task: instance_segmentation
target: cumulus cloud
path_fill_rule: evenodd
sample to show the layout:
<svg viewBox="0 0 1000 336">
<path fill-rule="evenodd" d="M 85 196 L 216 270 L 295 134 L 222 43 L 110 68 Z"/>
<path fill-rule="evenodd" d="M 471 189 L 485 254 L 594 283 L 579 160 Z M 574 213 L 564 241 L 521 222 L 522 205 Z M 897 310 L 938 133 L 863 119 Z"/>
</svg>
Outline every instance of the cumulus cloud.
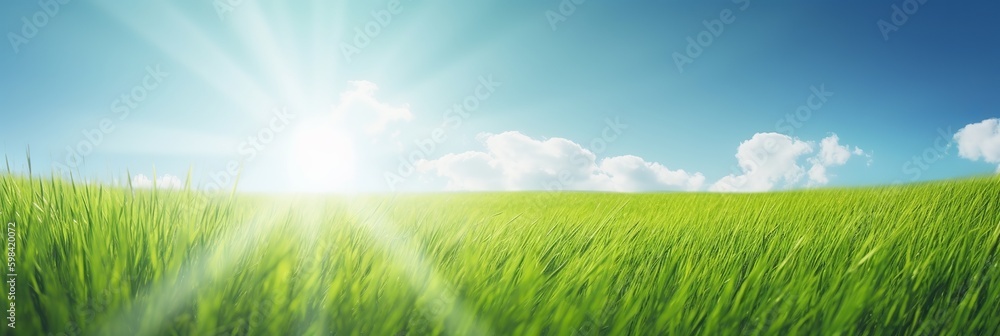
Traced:
<svg viewBox="0 0 1000 336">
<path fill-rule="evenodd" d="M 710 191 L 765 191 L 773 189 L 776 184 L 783 182 L 790 185 L 799 182 L 805 173 L 805 169 L 798 163 L 800 157 L 813 152 L 813 145 L 778 133 L 757 133 L 750 139 L 741 143 L 737 150 L 736 158 L 742 174 L 738 175 L 734 174 L 726 176 L 711 186 Z"/>
<path fill-rule="evenodd" d="M 340 102 L 334 109 L 337 117 L 347 119 L 349 125 L 361 125 L 368 134 L 379 134 L 386 130 L 386 126 L 394 122 L 413 120 L 409 105 L 394 106 L 380 101 L 374 96 L 379 86 L 369 81 L 360 80 L 349 82 L 354 88 L 341 93 Z"/>
<path fill-rule="evenodd" d="M 839 137 L 835 134 L 821 140 L 819 154 L 815 157 L 808 160 L 812 165 L 809 171 L 809 186 L 826 185 L 829 181 L 829 177 L 827 173 L 828 167 L 832 167 L 845 165 L 852 156 L 865 156 L 871 159 L 871 155 L 856 146 L 853 151 L 847 146 L 843 146 L 839 144 Z"/>
<path fill-rule="evenodd" d="M 446 190 L 501 190 L 506 189 L 504 171 L 497 166 L 496 160 L 487 153 L 470 151 L 458 154 L 448 154 L 434 161 L 421 161 L 416 164 L 421 171 L 434 171 L 439 176 L 447 179 Z"/>
<path fill-rule="evenodd" d="M 179 177 L 167 174 L 155 180 L 156 187 L 162 189 L 180 189 L 183 187 L 183 183 Z M 133 176 L 132 185 L 135 188 L 153 188 L 154 181 L 148 177 L 142 174 Z"/>
<path fill-rule="evenodd" d="M 623 156 L 607 158 L 599 161 L 596 154 L 576 143 L 565 138 L 534 139 L 518 132 L 506 132 L 498 134 L 484 134 L 479 137 L 485 146 L 485 151 L 473 151 L 457 154 L 449 154 L 434 160 L 422 160 L 417 163 L 419 172 L 444 180 L 447 190 L 593 190 L 616 191 L 686 190 L 698 190 L 706 179 L 699 173 L 689 173 L 683 170 L 671 170 L 661 164 L 647 161 L 637 156 Z"/>
<path fill-rule="evenodd" d="M 954 139 L 958 145 L 959 152 L 959 156 L 966 159 L 974 161 L 982 160 L 985 162 L 993 164 L 1000 164 L 1000 119 L 995 118 L 985 120 L 981 122 L 967 125 L 961 129 L 954 135 Z M 1000 166 L 998 166 L 997 173 L 1000 173 Z"/>
<path fill-rule="evenodd" d="M 616 189 L 628 191 L 641 191 L 677 188 L 688 190 L 699 190 L 705 181 L 705 177 L 699 173 L 689 173 L 683 170 L 671 170 L 657 162 L 647 162 L 638 156 L 626 155 L 617 157 L 607 158 L 601 161 L 600 167 L 603 172 L 607 173 Z"/>
<path fill-rule="evenodd" d="M 757 133 L 750 139 L 740 144 L 736 156 L 740 172 L 723 177 L 708 189 L 712 191 L 729 192 L 745 191 L 752 192 L 773 190 L 780 185 L 786 188 L 798 185 L 805 179 L 807 186 L 825 185 L 829 182 L 828 168 L 845 165 L 852 156 L 871 156 L 856 146 L 853 151 L 847 146 L 839 145 L 839 137 L 835 134 L 821 140 L 818 146 L 814 143 L 801 140 L 777 133 Z M 806 170 L 806 165 L 812 165 Z"/>
</svg>

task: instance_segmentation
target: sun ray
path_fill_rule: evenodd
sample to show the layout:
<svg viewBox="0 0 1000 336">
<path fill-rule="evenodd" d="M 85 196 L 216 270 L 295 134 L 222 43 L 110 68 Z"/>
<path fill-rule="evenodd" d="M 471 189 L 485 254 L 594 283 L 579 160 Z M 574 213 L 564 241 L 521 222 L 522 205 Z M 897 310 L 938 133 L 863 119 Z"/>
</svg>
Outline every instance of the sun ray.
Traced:
<svg viewBox="0 0 1000 336">
<path fill-rule="evenodd" d="M 449 334 L 486 335 L 492 335 L 489 325 L 477 317 L 473 310 L 466 305 L 455 292 L 455 285 L 436 272 L 433 266 L 410 238 L 395 230 L 392 222 L 385 208 L 391 207 L 394 200 L 383 201 L 373 204 L 369 201 L 361 199 L 350 203 L 350 213 L 356 218 L 355 222 L 363 227 L 381 243 L 383 248 L 390 253 L 397 264 L 403 267 L 411 287 L 415 292 L 424 285 L 418 282 L 419 279 L 429 279 L 428 283 L 437 283 L 444 284 L 443 288 L 430 288 L 431 292 L 423 294 L 434 299 L 453 300 L 450 307 L 454 313 L 448 316 L 444 321 Z M 460 323 L 467 323 L 471 325 L 471 330 L 459 330 Z M 423 316 L 429 319 L 438 319 L 440 316 Z"/>
<path fill-rule="evenodd" d="M 252 249 L 251 244 L 259 242 L 273 229 L 274 223 L 258 216 L 242 224 L 224 225 L 230 228 L 228 232 L 222 235 L 223 239 L 217 240 L 201 251 L 193 251 L 188 258 L 193 261 L 190 265 L 179 270 L 176 278 L 164 279 L 159 286 L 143 289 L 138 297 L 149 298 L 132 307 L 121 311 L 101 327 L 102 334 L 111 335 L 142 334 L 153 334 L 167 323 L 167 319 L 183 308 L 183 305 L 193 297 L 199 285 L 212 282 L 231 275 L 236 265 L 236 261 L 245 256 Z"/>
<path fill-rule="evenodd" d="M 336 1 L 332 2 L 321 0 L 312 0 L 312 11 L 309 43 L 311 43 L 309 57 L 312 68 L 310 72 L 311 76 L 307 86 L 311 88 L 314 93 L 323 94 L 334 92 L 332 79 L 336 77 L 344 60 L 339 48 L 347 27 L 341 23 L 346 22 L 346 8 L 349 1 Z"/>
<path fill-rule="evenodd" d="M 311 107 L 308 102 L 310 101 L 304 93 L 299 75 L 288 62 L 292 59 L 288 53 L 284 52 L 284 46 L 278 44 L 273 31 L 273 25 L 263 16 L 259 3 L 250 1 L 243 4 L 239 9 L 238 15 L 247 17 L 232 20 L 237 24 L 235 29 L 245 45 L 250 48 L 251 54 L 259 58 L 262 64 L 264 72 L 276 84 L 276 88 L 280 91 L 285 103 L 298 110 L 304 110 Z"/>
<path fill-rule="evenodd" d="M 274 106 L 272 95 L 266 93 L 248 73 L 238 67 L 236 62 L 214 42 L 194 23 L 170 4 L 164 3 L 158 5 L 157 12 L 172 23 L 170 35 L 185 36 L 184 40 L 170 39 L 156 31 L 140 17 L 124 8 L 113 3 L 97 2 L 100 8 L 160 50 L 170 58 L 192 71 L 201 79 L 223 94 L 229 102 L 237 104 L 245 113 L 262 115 L 269 113 L 268 107 Z"/>
<path fill-rule="evenodd" d="M 283 102 L 296 109 L 315 110 L 331 92 L 323 92 L 329 86 L 329 79 L 322 76 L 338 72 L 337 66 L 342 65 L 336 42 L 313 41 L 312 50 L 284 50 L 274 35 L 275 26 L 256 3 L 247 3 L 239 8 L 241 18 L 233 18 L 240 39 L 262 65 L 262 71 L 275 85 Z M 146 300 L 129 310 L 123 312 L 103 329 L 109 332 L 137 332 L 159 330 L 171 315 L 194 296 L 199 283 L 212 282 L 232 273 L 237 261 L 252 249 L 250 244 L 258 241 L 273 229 L 274 223 L 262 218 L 254 218 L 242 225 L 233 225 L 225 237 L 203 251 L 194 253 L 193 260 L 199 260 L 180 271 L 181 277 L 157 287 L 143 289 Z M 177 24 L 180 34 L 189 37 L 182 45 L 170 42 L 119 8 L 105 5 L 104 9 L 173 59 L 192 70 L 232 101 L 251 111 L 261 104 L 260 97 L 270 97 L 259 82 L 238 66 L 187 18 L 169 4 L 160 12 Z M 342 184 L 353 175 L 352 140 L 328 136 L 340 132 L 322 128 L 329 123 L 319 122 L 306 126 L 299 134 L 292 149 L 295 164 L 310 183 L 329 188 Z M 404 271 L 411 286 L 416 292 L 423 287 L 422 279 L 430 279 L 431 283 L 446 284 L 444 288 L 455 288 L 436 272 L 431 264 L 410 239 L 395 231 L 385 212 L 385 204 L 349 203 L 354 221 L 372 235 Z M 474 334 L 488 334 L 488 327 L 476 318 L 474 313 L 456 298 L 450 318 L 444 321 L 450 331 L 457 331 L 460 323 L 472 322 Z M 329 60 L 313 57 L 320 74 L 310 80 L 316 84 L 309 92 L 303 75 L 290 61 L 295 52 L 310 52 L 314 55 L 330 56 Z M 447 289 L 433 288 L 430 296 L 448 296 Z M 208 61 L 191 53 L 191 49 L 208 51 Z M 342 2 L 334 10 L 334 15 L 343 17 L 346 4 Z M 320 23 L 315 23 L 313 33 L 315 40 L 322 36 Z M 315 226 L 301 222 L 300 230 L 315 230 Z M 150 317 L 149 307 L 158 307 L 157 317 Z M 345 27 L 336 27 L 335 36 L 341 37 Z M 274 209 L 280 213 L 291 209 Z"/>
</svg>

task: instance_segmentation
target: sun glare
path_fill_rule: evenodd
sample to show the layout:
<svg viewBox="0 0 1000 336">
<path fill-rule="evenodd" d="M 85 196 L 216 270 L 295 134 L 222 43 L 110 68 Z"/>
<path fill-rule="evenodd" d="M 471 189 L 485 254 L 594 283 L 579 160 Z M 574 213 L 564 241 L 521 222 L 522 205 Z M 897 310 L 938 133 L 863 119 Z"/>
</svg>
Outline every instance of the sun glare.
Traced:
<svg viewBox="0 0 1000 336">
<path fill-rule="evenodd" d="M 348 189 L 355 175 L 356 167 L 354 144 L 350 137 L 339 131 L 322 123 L 313 123 L 304 126 L 296 132 L 292 145 L 289 170 L 298 190 L 312 192 L 343 191 Z"/>
</svg>

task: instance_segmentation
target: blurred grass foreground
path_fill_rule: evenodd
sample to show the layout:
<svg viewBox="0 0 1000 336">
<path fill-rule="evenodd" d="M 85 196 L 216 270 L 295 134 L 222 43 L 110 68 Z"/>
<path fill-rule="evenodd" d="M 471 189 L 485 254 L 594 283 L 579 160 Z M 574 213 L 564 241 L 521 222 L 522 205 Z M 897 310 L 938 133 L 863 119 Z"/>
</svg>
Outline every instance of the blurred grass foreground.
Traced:
<svg viewBox="0 0 1000 336">
<path fill-rule="evenodd" d="M 131 189 L 0 174 L 0 214 L 16 237 L 16 329 L 4 328 L 4 334 L 33 335 L 319 335 L 324 334 L 405 335 L 420 334 L 495 335 L 884 334 L 1000 335 L 1000 178 L 983 178 L 903 186 L 748 194 L 675 193 L 647 194 L 565 193 L 493 193 L 286 197 L 239 194 L 207 197 L 193 190 Z"/>
</svg>

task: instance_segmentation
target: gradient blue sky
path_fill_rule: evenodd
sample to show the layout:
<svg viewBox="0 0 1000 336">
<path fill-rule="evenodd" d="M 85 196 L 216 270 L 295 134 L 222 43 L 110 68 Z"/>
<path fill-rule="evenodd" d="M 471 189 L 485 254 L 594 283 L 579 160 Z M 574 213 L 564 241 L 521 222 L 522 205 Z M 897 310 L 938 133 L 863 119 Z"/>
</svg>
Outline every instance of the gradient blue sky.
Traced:
<svg viewBox="0 0 1000 336">
<path fill-rule="evenodd" d="M 426 138 L 445 121 L 442 113 L 474 92 L 484 76 L 503 84 L 427 155 L 429 160 L 470 151 L 484 152 L 486 138 L 513 131 L 536 140 L 560 138 L 587 148 L 616 117 L 629 127 L 596 156 L 600 159 L 634 154 L 646 163 L 704 175 L 703 189 L 730 174 L 738 174 L 737 147 L 760 133 L 779 132 L 815 145 L 835 132 L 841 144 L 866 152 L 830 169 L 830 186 L 851 186 L 940 179 L 994 173 L 998 165 L 962 158 L 954 146 L 918 173 L 904 167 L 932 147 L 940 136 L 1000 115 L 995 105 L 1000 89 L 1000 27 L 994 23 L 1000 4 L 989 1 L 927 1 L 885 40 L 877 21 L 892 21 L 893 7 L 905 1 L 825 1 L 768 3 L 723 1 L 643 2 L 585 1 L 553 28 L 546 11 L 559 11 L 560 1 L 401 1 L 399 10 L 362 51 L 348 60 L 341 50 L 390 1 L 315 1 L 292 4 L 246 0 L 221 14 L 211 1 L 155 4 L 108 1 L 58 3 L 52 0 L 45 22 L 25 44 L 10 35 L 24 36 L 24 23 L 46 10 L 36 1 L 0 3 L 0 26 L 8 41 L 0 50 L 0 144 L 17 171 L 25 170 L 25 148 L 30 145 L 33 166 L 46 173 L 67 156 L 66 148 L 87 140 L 83 133 L 110 117 L 115 126 L 74 171 L 89 178 L 107 181 L 124 176 L 126 169 L 134 174 L 183 176 L 193 166 L 197 185 L 204 185 L 231 160 L 244 159 L 243 190 L 282 191 L 339 182 L 338 190 L 386 190 L 385 172 L 396 172 L 400 157 L 414 151 L 413 140 Z M 304 161 L 332 174 L 352 175 L 316 184 L 289 168 L 301 128 L 329 126 L 322 122 L 354 87 L 351 81 L 373 82 L 378 106 L 404 108 L 412 115 L 376 137 L 361 130 L 371 108 L 343 112 L 353 116 L 335 120 L 329 131 L 350 139 L 356 157 L 345 170 L 335 158 Z M 275 108 L 293 111 L 297 119 L 248 163 L 238 150 L 239 142 L 267 126 Z M 673 58 L 723 10 L 732 10 L 735 18 L 681 73 Z M 116 99 L 144 82 L 148 69 L 158 67 L 168 75 L 122 120 L 114 109 Z M 796 111 L 820 85 L 835 94 L 790 134 L 775 123 Z M 431 170 L 429 179 L 408 176 L 404 185 L 420 190 L 439 190 L 443 185 Z M 321 155 L 343 155 L 343 150 L 335 148 Z M 534 189 L 537 179 L 518 189 Z M 801 157 L 801 165 L 808 170 L 808 157 Z M 534 158 L 513 156 L 518 162 Z"/>
</svg>

